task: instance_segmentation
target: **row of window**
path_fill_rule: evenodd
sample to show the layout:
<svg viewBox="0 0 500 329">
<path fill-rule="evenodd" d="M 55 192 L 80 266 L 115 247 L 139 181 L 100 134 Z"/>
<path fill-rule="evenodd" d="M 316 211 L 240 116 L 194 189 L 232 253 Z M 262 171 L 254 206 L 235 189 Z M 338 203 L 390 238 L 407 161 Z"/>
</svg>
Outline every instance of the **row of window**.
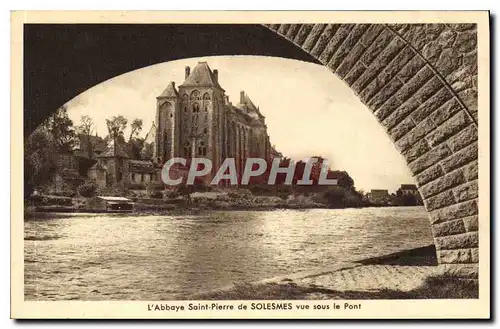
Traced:
<svg viewBox="0 0 500 329">
<path fill-rule="evenodd" d="M 204 93 L 202 99 L 198 90 L 193 90 L 195 91 L 192 91 L 190 96 L 189 98 L 192 100 L 202 100 L 200 99 L 206 100 L 210 100 L 211 98 L 209 93 Z M 188 95 L 186 94 L 185 93 L 182 97 L 184 101 L 186 101 L 188 100 Z"/>
</svg>

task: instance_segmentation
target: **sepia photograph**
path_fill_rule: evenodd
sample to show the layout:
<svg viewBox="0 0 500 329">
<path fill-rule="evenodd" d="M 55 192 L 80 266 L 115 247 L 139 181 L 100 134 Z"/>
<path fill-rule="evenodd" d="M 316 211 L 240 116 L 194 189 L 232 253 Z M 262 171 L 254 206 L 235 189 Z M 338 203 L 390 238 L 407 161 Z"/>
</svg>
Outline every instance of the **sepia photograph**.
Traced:
<svg viewBox="0 0 500 329">
<path fill-rule="evenodd" d="M 59 12 L 14 12 L 12 18 L 12 114 L 12 161 L 20 169 L 12 172 L 12 318 L 396 318 L 387 305 L 405 310 L 400 317 L 450 318 L 454 317 L 489 318 L 489 242 L 489 12 L 400 12 L 255 12 L 251 14 L 212 12 L 214 18 L 201 17 L 194 12 Z"/>
</svg>

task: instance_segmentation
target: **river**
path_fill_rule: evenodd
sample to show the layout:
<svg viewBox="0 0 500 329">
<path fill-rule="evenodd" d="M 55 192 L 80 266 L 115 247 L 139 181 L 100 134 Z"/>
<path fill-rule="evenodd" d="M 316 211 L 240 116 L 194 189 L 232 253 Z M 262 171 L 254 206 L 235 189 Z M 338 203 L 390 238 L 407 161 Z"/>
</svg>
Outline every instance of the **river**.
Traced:
<svg viewBox="0 0 500 329">
<path fill-rule="evenodd" d="M 204 215 L 188 216 L 143 216 L 88 214 L 70 214 L 51 219 L 25 221 L 25 300 L 174 300 L 192 294 L 240 283 L 249 282 L 307 270 L 313 270 L 362 259 L 427 245 L 433 243 L 427 213 L 423 207 L 393 207 L 387 208 L 338 209 L 208 212 Z"/>
</svg>

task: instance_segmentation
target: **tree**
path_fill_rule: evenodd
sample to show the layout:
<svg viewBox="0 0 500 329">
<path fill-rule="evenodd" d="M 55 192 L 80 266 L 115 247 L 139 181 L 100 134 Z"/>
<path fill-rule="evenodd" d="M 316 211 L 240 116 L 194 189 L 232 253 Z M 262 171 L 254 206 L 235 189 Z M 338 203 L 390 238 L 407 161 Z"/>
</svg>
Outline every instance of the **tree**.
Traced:
<svg viewBox="0 0 500 329">
<path fill-rule="evenodd" d="M 141 131 L 143 126 L 143 120 L 141 119 L 135 118 L 131 124 L 131 130 L 129 138 L 129 143 L 135 135 L 136 138 Z"/>
<path fill-rule="evenodd" d="M 118 137 L 123 134 L 123 132 L 127 125 L 128 121 L 123 115 L 117 115 L 119 116 L 114 116 L 106 120 L 107 129 L 108 129 L 109 138 L 114 138 Z"/>
<path fill-rule="evenodd" d="M 72 120 L 68 117 L 67 110 L 67 106 L 63 105 L 46 119 L 43 125 L 52 136 L 56 147 L 57 151 L 62 152 L 67 152 L 71 150 L 74 144 L 75 140 L 75 133 Z"/>
<path fill-rule="evenodd" d="M 142 138 L 135 138 L 129 141 L 130 151 L 131 158 L 135 160 L 140 160 L 142 157 L 142 153 L 144 146 L 144 139 Z"/>
<path fill-rule="evenodd" d="M 29 196 L 35 188 L 42 186 L 51 181 L 56 171 L 56 162 L 54 155 L 56 152 L 56 143 L 51 133 L 43 126 L 37 129 L 25 140 L 24 147 L 24 190 L 25 196 Z"/>
<path fill-rule="evenodd" d="M 94 146 L 92 142 L 91 136 L 94 130 L 95 125 L 94 124 L 93 120 L 87 115 L 82 115 L 80 121 L 80 125 L 77 126 L 77 131 L 81 134 L 85 135 L 87 139 L 88 150 L 88 157 L 91 158 L 94 151 Z"/>
</svg>

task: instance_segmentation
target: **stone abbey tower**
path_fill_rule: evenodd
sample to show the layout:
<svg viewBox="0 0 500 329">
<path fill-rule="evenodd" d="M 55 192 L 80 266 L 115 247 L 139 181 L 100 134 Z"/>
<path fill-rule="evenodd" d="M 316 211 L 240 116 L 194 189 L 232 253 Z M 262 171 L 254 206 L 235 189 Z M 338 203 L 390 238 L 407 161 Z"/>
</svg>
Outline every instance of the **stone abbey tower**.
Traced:
<svg viewBox="0 0 500 329">
<path fill-rule="evenodd" d="M 212 174 L 214 174 L 225 158 L 235 158 L 238 172 L 242 170 L 247 157 L 271 158 L 271 148 L 264 117 L 245 92 L 241 90 L 239 103 L 235 106 L 230 102 L 219 82 L 218 70 L 212 71 L 206 62 L 199 62 L 191 72 L 190 66 L 185 68 L 185 80 L 176 90 L 175 82 L 170 82 L 161 95 L 157 97 L 157 108 L 155 126 L 154 158 L 159 163 L 163 163 L 174 157 L 192 158 L 197 157 L 209 158 L 212 162 Z"/>
</svg>

